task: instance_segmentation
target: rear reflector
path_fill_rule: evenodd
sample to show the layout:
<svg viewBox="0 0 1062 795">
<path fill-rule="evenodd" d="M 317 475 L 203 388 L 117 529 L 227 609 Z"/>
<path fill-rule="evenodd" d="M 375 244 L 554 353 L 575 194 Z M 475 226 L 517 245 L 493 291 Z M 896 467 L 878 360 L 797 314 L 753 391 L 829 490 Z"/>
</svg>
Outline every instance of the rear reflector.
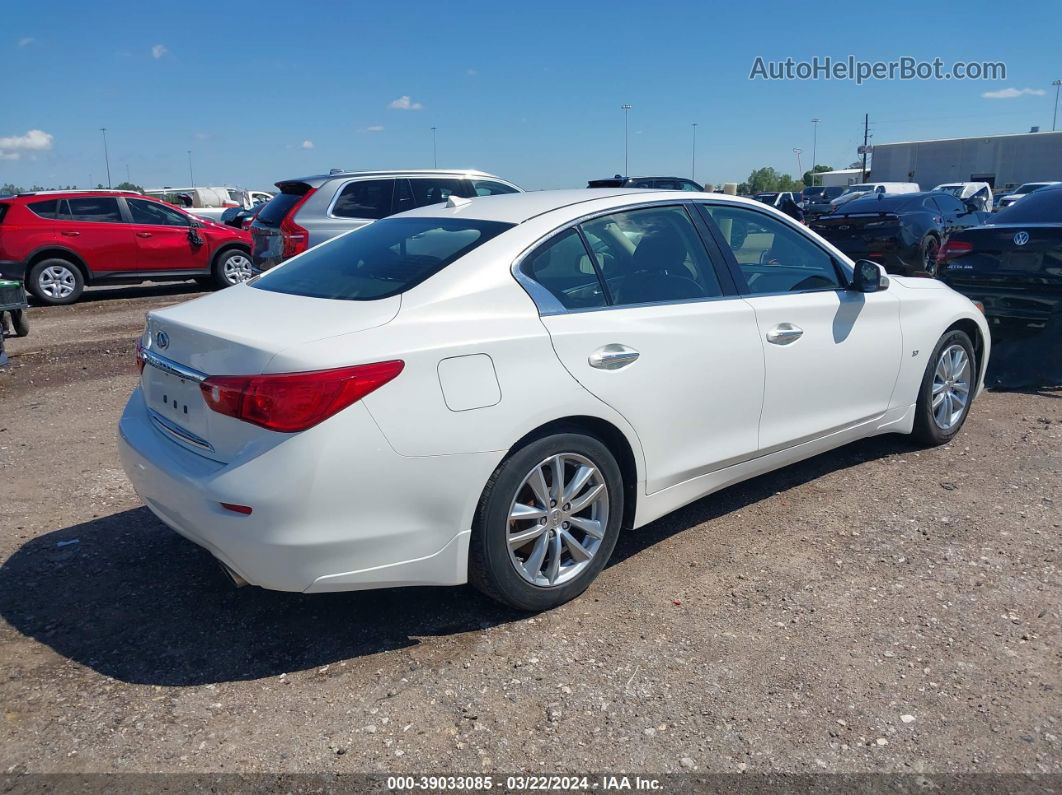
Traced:
<svg viewBox="0 0 1062 795">
<path fill-rule="evenodd" d="M 938 265 L 971 252 L 973 249 L 973 245 L 965 241 L 957 241 L 949 240 L 938 251 L 937 259 Z"/>
<path fill-rule="evenodd" d="M 221 502 L 220 505 L 227 510 L 240 514 L 249 515 L 252 513 L 253 509 L 249 506 Z"/>
<path fill-rule="evenodd" d="M 316 425 L 369 394 L 399 375 L 404 367 L 404 361 L 395 360 L 328 370 L 291 373 L 241 376 L 210 376 L 199 385 L 208 407 L 217 412 L 278 432 L 298 432 Z"/>
</svg>

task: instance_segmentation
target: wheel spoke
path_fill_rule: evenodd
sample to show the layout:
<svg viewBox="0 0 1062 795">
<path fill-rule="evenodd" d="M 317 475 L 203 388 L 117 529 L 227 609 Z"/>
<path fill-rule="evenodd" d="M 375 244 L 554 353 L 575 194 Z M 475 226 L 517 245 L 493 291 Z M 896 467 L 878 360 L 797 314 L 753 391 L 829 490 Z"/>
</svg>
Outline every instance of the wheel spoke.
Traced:
<svg viewBox="0 0 1062 795">
<path fill-rule="evenodd" d="M 569 502 L 577 496 L 596 473 L 596 470 L 592 467 L 582 465 L 577 471 L 569 483 L 565 488 L 563 494 L 563 502 Z"/>
<path fill-rule="evenodd" d="M 600 521 L 582 518 L 573 516 L 569 520 L 572 525 L 595 539 L 599 539 L 603 538 L 604 534 Z"/>
<path fill-rule="evenodd" d="M 574 561 L 579 562 L 590 560 L 593 554 L 579 543 L 568 531 L 560 530 L 560 536 L 571 554 Z"/>
<path fill-rule="evenodd" d="M 540 576 L 543 563 L 548 549 L 549 541 L 548 536 L 543 533 L 539 537 L 535 544 L 531 553 L 523 565 L 523 567 L 533 582 Z"/>
<path fill-rule="evenodd" d="M 573 501 L 569 513 L 573 515 L 583 510 L 597 499 L 605 489 L 605 484 L 600 484 L 590 489 L 577 500 Z"/>
<path fill-rule="evenodd" d="M 946 387 L 946 381 L 934 381 L 932 393 L 935 396 L 942 392 Z"/>
<path fill-rule="evenodd" d="M 517 533 L 510 533 L 508 537 L 509 546 L 515 550 L 523 546 L 528 542 L 541 536 L 548 528 L 544 525 L 536 525 L 531 528 Z"/>
<path fill-rule="evenodd" d="M 520 503 L 515 503 L 510 514 L 510 519 L 515 520 L 526 520 L 539 519 L 545 517 L 547 513 L 546 510 Z"/>
<path fill-rule="evenodd" d="M 560 564 L 562 553 L 562 546 L 560 533 L 554 533 L 549 540 L 550 558 L 546 573 L 547 580 L 551 585 L 555 584 L 560 570 Z"/>
<path fill-rule="evenodd" d="M 542 466 L 537 466 L 528 479 L 528 483 L 542 507 L 546 509 L 550 508 L 550 500 L 549 489 L 544 477 L 542 470 Z"/>
<path fill-rule="evenodd" d="M 946 396 L 946 392 L 942 391 L 934 396 L 932 401 L 932 405 L 935 410 L 944 400 Z"/>
<path fill-rule="evenodd" d="M 564 461 L 562 456 L 556 455 L 549 461 L 552 473 L 552 482 L 549 493 L 551 498 L 559 504 L 562 498 L 564 478 Z"/>
</svg>

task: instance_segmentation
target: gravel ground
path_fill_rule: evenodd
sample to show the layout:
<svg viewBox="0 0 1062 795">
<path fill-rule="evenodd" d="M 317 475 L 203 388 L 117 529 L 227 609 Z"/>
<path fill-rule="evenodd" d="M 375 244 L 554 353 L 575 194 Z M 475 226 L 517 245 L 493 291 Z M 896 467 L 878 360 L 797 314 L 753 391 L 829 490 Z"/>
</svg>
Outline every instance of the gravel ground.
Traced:
<svg viewBox="0 0 1062 795">
<path fill-rule="evenodd" d="M 13 365 L 0 373 L 0 697 L 0 769 L 10 772 L 166 771 L 381 772 L 991 772 L 1062 773 L 1062 677 L 1058 543 L 1062 517 L 1062 392 L 989 393 L 979 398 L 963 433 L 951 446 L 925 451 L 896 436 L 864 441 L 732 488 L 621 538 L 611 565 L 583 597 L 546 615 L 528 617 L 499 608 L 468 587 L 305 596 L 232 588 L 208 554 L 165 529 L 139 502 L 120 471 L 115 448 L 116 419 L 136 379 L 132 349 L 146 310 L 196 295 L 191 284 L 90 291 L 86 303 L 30 310 L 31 336 L 7 342 Z"/>
</svg>

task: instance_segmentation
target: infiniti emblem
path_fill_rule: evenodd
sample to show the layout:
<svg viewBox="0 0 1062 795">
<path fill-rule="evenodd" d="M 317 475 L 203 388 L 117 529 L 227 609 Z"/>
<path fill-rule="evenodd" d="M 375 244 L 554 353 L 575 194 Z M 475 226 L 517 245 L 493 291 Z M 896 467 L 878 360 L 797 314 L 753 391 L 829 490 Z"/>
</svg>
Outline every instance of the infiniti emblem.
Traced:
<svg viewBox="0 0 1062 795">
<path fill-rule="evenodd" d="M 1016 233 L 1012 241 L 1018 246 L 1022 246 L 1028 243 L 1030 238 L 1029 233 L 1025 231 L 1021 231 Z"/>
<path fill-rule="evenodd" d="M 164 331 L 158 331 L 155 338 L 157 346 L 161 349 L 167 349 L 170 342 L 168 334 Z"/>
</svg>

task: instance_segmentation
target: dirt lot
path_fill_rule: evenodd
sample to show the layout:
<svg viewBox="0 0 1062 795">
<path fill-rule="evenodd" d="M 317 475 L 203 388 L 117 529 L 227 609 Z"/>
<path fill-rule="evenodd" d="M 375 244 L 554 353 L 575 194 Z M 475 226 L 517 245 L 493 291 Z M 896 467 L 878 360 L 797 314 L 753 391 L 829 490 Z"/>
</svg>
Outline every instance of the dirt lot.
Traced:
<svg viewBox="0 0 1062 795">
<path fill-rule="evenodd" d="M 500 609 L 467 587 L 305 596 L 232 588 L 206 553 L 167 530 L 139 502 L 120 471 L 115 448 L 116 419 L 135 381 L 132 346 L 147 309 L 195 296 L 190 285 L 98 291 L 76 307 L 31 309 L 31 336 L 7 342 L 13 365 L 0 374 L 0 765 L 10 771 L 556 771 L 729 772 L 733 771 L 1062 772 L 1062 591 L 1058 555 L 1062 510 L 1062 392 L 985 394 L 960 437 L 949 447 L 920 452 L 898 436 L 862 442 L 725 491 L 622 538 L 612 564 L 582 599 L 533 619 Z"/>
</svg>

